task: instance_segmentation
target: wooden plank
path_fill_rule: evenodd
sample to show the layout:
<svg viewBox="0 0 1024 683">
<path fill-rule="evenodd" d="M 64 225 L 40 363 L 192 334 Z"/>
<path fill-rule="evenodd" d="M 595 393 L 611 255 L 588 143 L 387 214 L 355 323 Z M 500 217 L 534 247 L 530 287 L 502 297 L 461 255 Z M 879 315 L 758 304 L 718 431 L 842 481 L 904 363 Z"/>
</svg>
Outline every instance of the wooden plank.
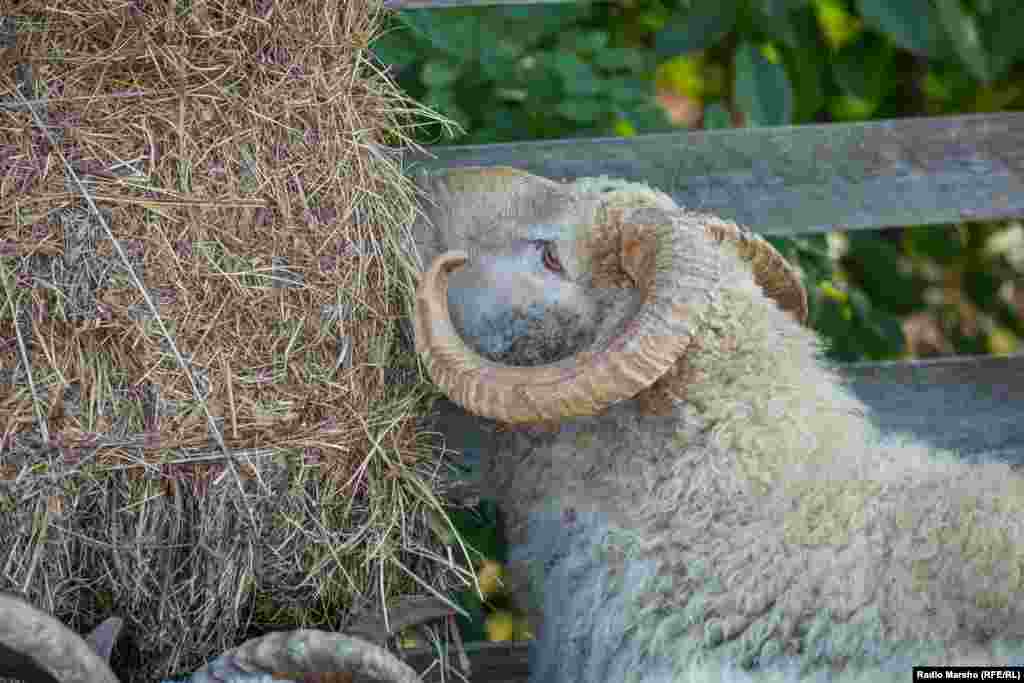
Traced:
<svg viewBox="0 0 1024 683">
<path fill-rule="evenodd" d="M 646 182 L 671 194 L 681 205 L 726 216 L 765 234 L 790 234 L 995 219 L 1024 216 L 1024 112 L 953 117 L 914 118 L 876 122 L 672 133 L 610 139 L 576 139 L 473 146 L 430 147 L 433 158 L 410 154 L 413 173 L 450 166 L 509 165 L 551 178 L 568 179 L 602 174 Z"/>
<path fill-rule="evenodd" d="M 560 4 L 569 4 L 587 1 L 585 0 L 383 0 L 384 7 L 391 9 L 432 9 L 508 5 Z"/>
<path fill-rule="evenodd" d="M 843 367 L 843 372 L 855 393 L 871 408 L 875 421 L 887 433 L 908 432 L 937 447 L 955 450 L 969 462 L 991 457 L 1016 465 L 1024 466 L 1024 354 L 1003 357 L 956 357 L 922 361 L 853 364 Z"/>
<path fill-rule="evenodd" d="M 528 662 L 528 644 L 524 642 L 498 642 L 496 643 L 477 643 L 467 644 L 465 648 L 471 664 L 471 672 L 467 679 L 472 683 L 526 683 L 529 677 Z M 434 661 L 436 656 L 431 649 L 417 649 L 404 653 L 407 662 L 418 672 L 425 672 Z M 454 680 L 459 680 L 449 673 L 442 679 L 439 666 L 434 666 L 423 678 L 424 683 L 449 683 Z"/>
<path fill-rule="evenodd" d="M 1024 354 L 1004 357 L 955 357 L 931 360 L 848 364 L 838 368 L 852 390 L 871 410 L 872 418 L 886 434 L 909 433 L 937 448 L 954 449 L 969 462 L 992 458 L 1024 467 Z M 494 425 L 470 415 L 448 400 L 438 400 L 430 420 L 433 428 L 444 436 L 447 447 L 461 453 L 465 465 L 471 470 L 492 444 Z M 478 493 L 472 479 L 460 483 L 457 497 L 472 497 Z"/>
</svg>

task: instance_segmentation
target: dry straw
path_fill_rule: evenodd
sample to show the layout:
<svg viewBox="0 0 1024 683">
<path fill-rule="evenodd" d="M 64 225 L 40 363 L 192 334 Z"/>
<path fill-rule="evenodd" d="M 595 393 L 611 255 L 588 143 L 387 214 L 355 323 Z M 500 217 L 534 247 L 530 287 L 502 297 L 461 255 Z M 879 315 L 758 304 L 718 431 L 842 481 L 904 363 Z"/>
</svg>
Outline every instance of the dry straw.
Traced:
<svg viewBox="0 0 1024 683">
<path fill-rule="evenodd" d="M 118 670 L 122 680 L 149 681 L 180 674 L 259 631 L 290 626 L 342 629 L 355 612 L 377 611 L 398 593 L 450 593 L 474 580 L 436 532 L 446 485 L 434 440 L 420 426 L 431 392 L 414 354 L 407 321 L 414 287 L 414 268 L 399 246 L 415 215 L 414 188 L 402 174 L 401 153 L 415 124 L 438 117 L 400 93 L 367 49 L 383 20 L 379 8 L 361 0 L 196 0 L 186 1 L 7 2 L 0 23 L 0 590 L 15 591 L 83 633 L 113 613 L 124 618 L 134 639 Z"/>
</svg>

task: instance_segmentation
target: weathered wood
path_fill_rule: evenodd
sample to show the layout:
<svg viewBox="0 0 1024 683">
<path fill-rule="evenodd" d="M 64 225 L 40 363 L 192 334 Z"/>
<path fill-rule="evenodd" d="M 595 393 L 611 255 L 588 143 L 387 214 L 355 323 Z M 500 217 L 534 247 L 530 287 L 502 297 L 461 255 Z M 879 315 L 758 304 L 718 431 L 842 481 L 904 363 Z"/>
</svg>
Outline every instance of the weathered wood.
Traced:
<svg viewBox="0 0 1024 683">
<path fill-rule="evenodd" d="M 839 368 L 852 389 L 870 408 L 873 419 L 885 433 L 909 433 L 939 448 L 955 449 L 968 462 L 990 457 L 1016 465 L 1024 465 L 1024 354 L 1004 357 L 954 357 L 931 360 L 848 364 Z M 447 447 L 461 453 L 470 469 L 490 446 L 493 432 L 489 422 L 468 414 L 450 401 L 438 400 L 432 420 L 433 427 L 445 437 Z M 474 483 L 468 480 L 458 496 L 477 496 Z"/>
<path fill-rule="evenodd" d="M 765 234 L 791 234 L 982 220 L 1024 216 L 1024 112 L 951 117 L 919 118 L 862 123 L 671 133 L 611 139 L 576 139 L 473 146 L 432 147 L 432 160 L 418 155 L 408 159 L 420 170 L 473 165 L 511 165 L 549 178 L 568 179 L 602 174 L 646 182 L 671 194 L 681 205 L 726 216 Z"/>
<path fill-rule="evenodd" d="M 1003 357 L 957 357 L 907 362 L 861 363 L 844 366 L 843 373 L 856 394 L 870 406 L 874 420 L 886 433 L 909 432 L 937 447 L 952 449 L 969 461 L 990 457 L 1016 465 L 1024 465 L 1024 354 Z"/>
<path fill-rule="evenodd" d="M 528 646 L 526 642 L 501 642 L 497 643 L 477 643 L 467 644 L 465 648 L 471 664 L 471 672 L 467 679 L 472 683 L 526 683 L 528 679 Z M 406 660 L 417 672 L 424 672 L 434 661 L 437 655 L 432 651 L 427 649 L 409 650 L 405 654 Z M 435 666 L 423 676 L 424 683 L 447 683 L 454 680 L 450 673 L 442 680 L 439 666 Z"/>
</svg>

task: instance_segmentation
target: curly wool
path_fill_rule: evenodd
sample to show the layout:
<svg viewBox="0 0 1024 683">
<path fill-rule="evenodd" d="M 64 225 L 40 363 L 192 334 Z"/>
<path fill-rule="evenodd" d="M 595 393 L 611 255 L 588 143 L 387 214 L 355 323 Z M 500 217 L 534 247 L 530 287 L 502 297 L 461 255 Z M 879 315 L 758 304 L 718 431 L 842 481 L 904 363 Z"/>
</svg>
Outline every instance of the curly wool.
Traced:
<svg viewBox="0 0 1024 683">
<path fill-rule="evenodd" d="M 725 286 L 711 305 L 695 350 L 677 365 L 674 413 L 664 418 L 644 415 L 637 400 L 624 401 L 598 416 L 561 421 L 556 432 L 511 431 L 486 464 L 485 480 L 508 509 L 516 565 L 533 578 L 531 594 L 548 598 L 532 606 L 543 614 L 532 682 L 611 681 L 798 680 L 905 680 L 911 666 L 928 662 L 1021 663 L 1024 626 L 1024 482 L 1001 463 L 970 464 L 902 438 L 882 439 L 861 404 L 822 360 L 818 339 L 765 298 L 738 257 L 726 258 Z"/>
<path fill-rule="evenodd" d="M 714 579 L 683 608 L 673 610 L 651 596 L 671 590 L 653 562 L 639 558 L 639 540 L 605 524 L 600 514 L 584 513 L 567 524 L 563 515 L 534 514 L 530 526 L 531 543 L 519 548 L 514 560 L 531 562 L 545 569 L 534 577 L 543 595 L 544 620 L 530 653 L 531 682 L 732 683 L 902 683 L 909 679 L 912 666 L 964 664 L 1024 666 L 1024 646 L 1019 642 L 991 641 L 985 648 L 961 651 L 957 657 L 941 643 L 891 643 L 876 630 L 853 628 L 830 617 L 827 609 L 818 610 L 798 639 L 804 653 L 787 656 L 771 636 L 778 619 L 771 615 L 727 640 L 705 616 L 704 606 L 714 595 Z M 837 671 L 831 663 L 840 657 L 850 661 L 845 670 Z"/>
</svg>

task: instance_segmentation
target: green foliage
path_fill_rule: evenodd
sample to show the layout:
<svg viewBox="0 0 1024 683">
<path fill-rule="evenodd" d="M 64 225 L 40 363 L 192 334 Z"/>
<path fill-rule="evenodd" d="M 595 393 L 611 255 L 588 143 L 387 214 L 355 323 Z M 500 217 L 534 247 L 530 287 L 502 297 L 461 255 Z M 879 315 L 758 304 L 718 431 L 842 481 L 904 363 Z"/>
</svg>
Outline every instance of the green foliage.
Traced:
<svg viewBox="0 0 1024 683">
<path fill-rule="evenodd" d="M 748 125 L 783 125 L 791 122 L 793 106 L 792 90 L 783 65 L 773 63 L 766 59 L 756 47 L 749 43 L 743 43 L 737 47 L 735 62 L 734 101 L 739 111 L 743 113 Z"/>
<path fill-rule="evenodd" d="M 662 112 L 651 102 L 649 77 L 656 60 L 648 51 L 624 44 L 607 18 L 608 9 L 590 4 L 471 9 L 406 11 L 397 16 L 393 30 L 377 42 L 374 48 L 381 60 L 395 68 L 399 83 L 411 94 L 458 121 L 468 133 L 460 142 L 475 143 L 587 135 L 615 135 L 615 124 L 624 119 L 638 129 L 669 129 Z M 439 134 L 436 129 L 424 133 L 424 142 Z"/>
<path fill-rule="evenodd" d="M 623 2 L 408 11 L 396 14 L 393 29 L 374 48 L 409 93 L 460 122 L 466 131 L 459 144 L 659 132 L 671 130 L 664 110 L 654 102 L 656 89 L 693 101 L 706 129 L 729 127 L 738 120 L 747 125 L 778 125 L 991 111 L 1023 105 L 1024 3 L 1014 0 L 731 0 L 715 3 L 691 0 L 633 0 Z M 811 303 L 811 323 L 831 343 L 830 354 L 838 360 L 892 359 L 908 352 L 900 320 L 925 312 L 956 352 L 1006 350 L 1023 337 L 1019 313 L 1005 295 L 1007 282 L 1023 278 L 1019 268 L 986 248 L 988 237 L 952 239 L 956 234 L 997 236 L 1006 225 L 977 225 L 849 234 L 842 254 L 831 253 L 823 235 L 775 242 L 803 269 Z M 422 143 L 440 143 L 438 129 L 424 128 Z"/>
</svg>

